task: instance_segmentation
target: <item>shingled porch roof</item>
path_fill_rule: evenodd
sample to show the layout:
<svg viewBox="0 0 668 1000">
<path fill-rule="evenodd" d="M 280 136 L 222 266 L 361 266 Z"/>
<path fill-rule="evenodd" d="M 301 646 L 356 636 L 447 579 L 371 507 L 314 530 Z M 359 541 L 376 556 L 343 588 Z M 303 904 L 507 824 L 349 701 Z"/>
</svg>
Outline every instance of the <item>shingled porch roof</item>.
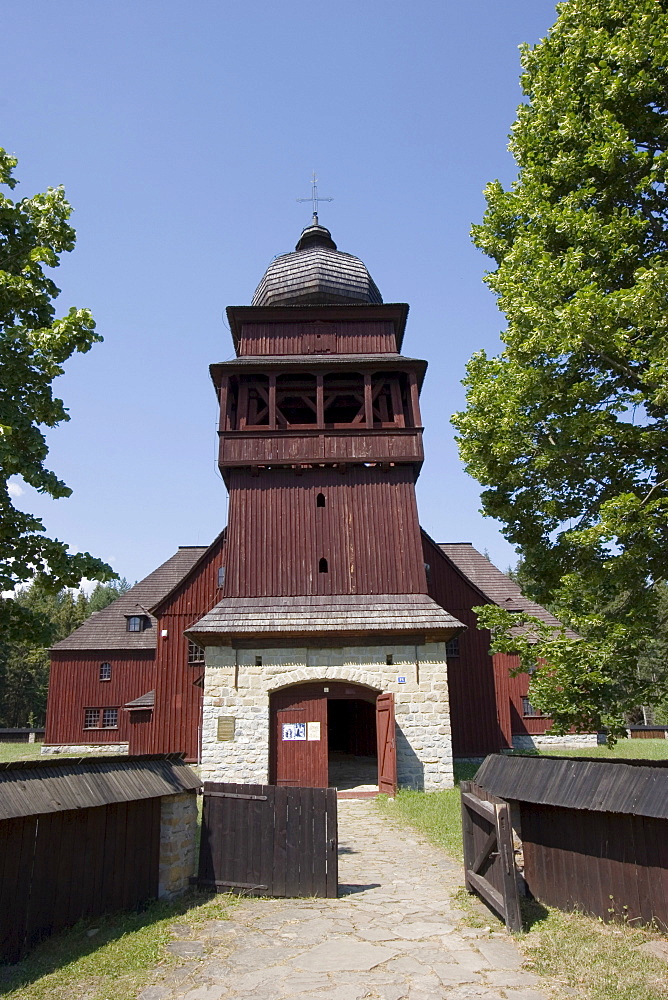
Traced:
<svg viewBox="0 0 668 1000">
<path fill-rule="evenodd" d="M 264 643 L 271 639 L 283 640 L 289 637 L 302 638 L 309 637 L 342 643 L 345 638 L 361 638 L 369 642 L 377 634 L 411 637 L 421 636 L 440 641 L 445 641 L 466 627 L 424 594 L 390 595 L 350 595 L 241 598 L 225 598 L 185 633 L 201 646 L 225 644 L 238 640 L 247 641 L 257 636 Z"/>
</svg>

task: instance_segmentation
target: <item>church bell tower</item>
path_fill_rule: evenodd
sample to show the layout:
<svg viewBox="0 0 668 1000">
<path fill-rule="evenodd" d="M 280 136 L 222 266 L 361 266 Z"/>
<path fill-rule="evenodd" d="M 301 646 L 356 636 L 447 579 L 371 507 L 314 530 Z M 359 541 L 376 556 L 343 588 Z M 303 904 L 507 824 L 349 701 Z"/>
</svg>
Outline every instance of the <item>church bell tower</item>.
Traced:
<svg viewBox="0 0 668 1000">
<path fill-rule="evenodd" d="M 363 262 L 338 248 L 315 214 L 311 225 L 303 231 L 294 251 L 273 259 L 248 306 L 227 308 L 236 354 L 234 360 L 210 366 L 220 405 L 219 468 L 230 493 L 226 563 L 220 603 L 188 632 L 207 652 L 204 699 L 203 760 L 206 775 L 221 780 L 321 785 L 332 782 L 334 746 L 353 757 L 378 757 L 378 787 L 388 791 L 397 781 L 417 787 L 446 787 L 452 779 L 444 642 L 463 627 L 428 597 L 414 487 L 424 458 L 419 394 L 427 363 L 400 354 L 408 310 L 406 304 L 386 304 Z M 218 739 L 219 732 L 235 733 L 232 739 Z"/>
</svg>

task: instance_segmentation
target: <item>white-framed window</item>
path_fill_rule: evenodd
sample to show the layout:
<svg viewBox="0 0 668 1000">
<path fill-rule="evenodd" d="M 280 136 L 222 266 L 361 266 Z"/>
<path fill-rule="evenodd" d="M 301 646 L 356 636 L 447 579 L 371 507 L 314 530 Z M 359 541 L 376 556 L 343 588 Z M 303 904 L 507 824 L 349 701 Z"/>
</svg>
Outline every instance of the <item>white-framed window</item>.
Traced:
<svg viewBox="0 0 668 1000">
<path fill-rule="evenodd" d="M 110 662 L 104 662 L 100 664 L 99 671 L 99 681 L 111 681 L 111 676 L 112 670 Z"/>
<path fill-rule="evenodd" d="M 117 728 L 118 724 L 118 708 L 104 708 L 102 711 L 102 728 L 105 729 Z"/>
<path fill-rule="evenodd" d="M 99 728 L 100 710 L 99 708 L 88 708 L 84 710 L 84 729 L 94 729 Z"/>
<path fill-rule="evenodd" d="M 188 665 L 195 665 L 204 663 L 205 659 L 205 653 L 204 649 L 195 644 L 190 640 L 188 640 Z"/>
</svg>

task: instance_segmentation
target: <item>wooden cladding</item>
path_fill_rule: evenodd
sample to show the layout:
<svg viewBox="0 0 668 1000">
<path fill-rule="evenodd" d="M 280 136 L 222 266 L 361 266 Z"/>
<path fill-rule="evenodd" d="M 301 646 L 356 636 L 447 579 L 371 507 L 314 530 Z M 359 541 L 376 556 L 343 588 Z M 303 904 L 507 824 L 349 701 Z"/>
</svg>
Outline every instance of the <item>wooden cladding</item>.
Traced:
<svg viewBox="0 0 668 1000">
<path fill-rule="evenodd" d="M 246 323 L 242 325 L 238 351 L 238 356 L 262 356 L 322 354 L 370 354 L 393 353 L 398 350 L 394 323 L 390 321 L 358 322 L 335 321 L 331 322 L 317 321 L 302 323 Z"/>
<path fill-rule="evenodd" d="M 137 908 L 158 895 L 158 872 L 160 845 L 160 797 L 96 807 L 21 817 L 0 822 L 0 897 L 4 901 L 0 911 L 0 961 L 17 962 L 33 944 L 46 936 L 78 922 L 123 909 Z"/>
<path fill-rule="evenodd" d="M 295 596 L 299 595 L 425 593 L 426 589 L 412 468 L 396 467 L 385 470 L 355 466 L 345 471 L 327 468 L 301 470 L 261 469 L 255 474 L 246 470 L 230 471 L 230 516 L 228 532 L 228 559 L 224 597 Z M 327 572 L 319 572 L 320 559 L 327 559 Z M 325 497 L 325 506 L 318 506 L 318 495 Z"/>
<path fill-rule="evenodd" d="M 125 742 L 129 740 L 131 730 L 129 713 L 120 708 L 117 717 L 117 728 L 85 728 L 85 708 L 93 708 L 99 712 L 105 709 L 117 709 L 130 701 L 143 695 L 153 687 L 154 667 L 154 650 L 129 652 L 117 650 L 95 651 L 56 651 L 52 654 L 45 744 L 95 744 Z M 107 680 L 101 679 L 101 665 L 111 663 L 111 677 Z"/>
</svg>

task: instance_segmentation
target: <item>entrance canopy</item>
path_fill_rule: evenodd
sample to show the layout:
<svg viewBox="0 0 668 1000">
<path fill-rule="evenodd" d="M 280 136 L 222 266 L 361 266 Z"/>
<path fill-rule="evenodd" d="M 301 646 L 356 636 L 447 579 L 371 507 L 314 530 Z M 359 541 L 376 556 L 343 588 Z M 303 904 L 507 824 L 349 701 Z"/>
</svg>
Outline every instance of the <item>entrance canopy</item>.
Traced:
<svg viewBox="0 0 668 1000">
<path fill-rule="evenodd" d="M 272 639 L 280 641 L 288 637 L 318 638 L 344 644 L 346 640 L 358 642 L 378 634 L 398 636 L 399 641 L 420 643 L 446 641 L 461 631 L 465 626 L 424 594 L 388 595 L 351 595 L 239 598 L 225 598 L 206 615 L 186 631 L 186 635 L 201 646 L 228 644 L 237 641 L 248 642 L 251 637 L 267 645 Z"/>
</svg>

